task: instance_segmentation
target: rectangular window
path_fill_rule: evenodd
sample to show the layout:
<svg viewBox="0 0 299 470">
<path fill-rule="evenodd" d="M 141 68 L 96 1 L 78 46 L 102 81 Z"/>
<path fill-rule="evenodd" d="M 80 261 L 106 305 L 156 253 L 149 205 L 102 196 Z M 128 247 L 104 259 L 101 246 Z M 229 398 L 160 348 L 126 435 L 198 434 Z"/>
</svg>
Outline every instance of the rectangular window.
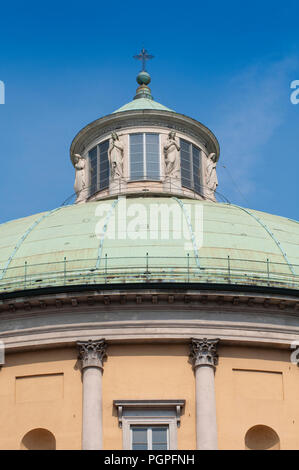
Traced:
<svg viewBox="0 0 299 470">
<path fill-rule="evenodd" d="M 95 147 L 89 152 L 90 166 L 90 194 L 94 194 L 97 190 L 97 173 L 98 169 L 97 158 L 97 147 Z"/>
<path fill-rule="evenodd" d="M 197 192 L 201 193 L 201 184 L 200 165 L 200 150 L 194 146 L 192 144 L 192 150 L 193 170 L 193 176 L 194 190 Z"/>
<path fill-rule="evenodd" d="M 169 450 L 169 426 L 131 426 L 131 450 Z"/>
<path fill-rule="evenodd" d="M 180 138 L 181 154 L 181 178 L 182 186 L 193 189 L 197 192 L 202 193 L 201 178 L 200 167 L 201 169 L 201 155 L 200 150 L 192 144 Z"/>
<path fill-rule="evenodd" d="M 186 142 L 186 141 L 182 139 L 180 140 L 181 150 L 181 178 L 182 186 L 184 186 L 188 188 L 192 188 L 191 177 L 191 147 L 190 143 Z"/>
<path fill-rule="evenodd" d="M 185 405 L 185 400 L 114 400 L 114 405 L 117 409 L 117 413 L 119 424 L 123 431 L 123 448 L 127 450 L 170 450 L 177 449 L 177 428 L 180 424 L 182 410 Z"/>
<path fill-rule="evenodd" d="M 130 180 L 142 180 L 147 179 L 160 180 L 160 151 L 159 136 L 158 134 L 150 133 L 145 134 L 140 133 L 138 134 L 130 134 Z"/>
<path fill-rule="evenodd" d="M 100 190 L 105 189 L 109 186 L 109 172 L 110 174 L 109 165 L 108 155 L 109 143 L 109 138 L 103 142 L 89 151 L 90 169 L 90 196 Z"/>
<path fill-rule="evenodd" d="M 142 180 L 144 175 L 144 166 L 143 143 L 143 134 L 130 134 L 130 172 L 131 180 Z"/>
<path fill-rule="evenodd" d="M 146 175 L 148 179 L 159 180 L 160 176 L 160 163 L 159 140 L 159 134 L 145 134 L 146 142 Z"/>
<path fill-rule="evenodd" d="M 99 145 L 99 163 L 100 161 L 99 170 L 99 186 L 100 190 L 105 189 L 109 187 L 109 162 L 108 158 L 109 140 L 105 141 Z"/>
</svg>

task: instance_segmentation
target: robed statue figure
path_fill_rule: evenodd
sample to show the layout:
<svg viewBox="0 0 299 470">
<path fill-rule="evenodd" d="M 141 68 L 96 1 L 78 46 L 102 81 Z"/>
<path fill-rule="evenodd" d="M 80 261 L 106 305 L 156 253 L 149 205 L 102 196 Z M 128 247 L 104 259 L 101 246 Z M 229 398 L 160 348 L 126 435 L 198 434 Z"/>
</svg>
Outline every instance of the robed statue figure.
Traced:
<svg viewBox="0 0 299 470">
<path fill-rule="evenodd" d="M 165 175 L 166 179 L 170 178 L 176 179 L 180 179 L 180 154 L 179 156 L 180 147 L 177 141 L 175 131 L 170 131 L 166 142 L 163 149 L 164 153 L 165 169 Z"/>
<path fill-rule="evenodd" d="M 120 142 L 119 137 L 116 132 L 112 132 L 110 141 L 109 145 L 108 156 L 110 164 L 110 174 L 111 180 L 119 179 L 124 177 L 123 170 L 123 166 L 124 148 L 123 144 Z"/>
<path fill-rule="evenodd" d="M 75 192 L 77 196 L 76 203 L 81 202 L 83 202 L 86 198 L 86 184 L 85 169 L 86 161 L 84 157 L 83 157 L 79 154 L 74 154 L 73 157 L 74 166 L 76 171 L 74 187 Z"/>
</svg>

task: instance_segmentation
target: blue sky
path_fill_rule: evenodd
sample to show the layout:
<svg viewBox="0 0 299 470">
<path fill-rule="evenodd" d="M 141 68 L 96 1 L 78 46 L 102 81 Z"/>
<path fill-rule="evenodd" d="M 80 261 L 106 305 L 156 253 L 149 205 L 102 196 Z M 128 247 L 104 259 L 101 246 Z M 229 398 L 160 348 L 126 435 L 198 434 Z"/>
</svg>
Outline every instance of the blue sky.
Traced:
<svg viewBox="0 0 299 470">
<path fill-rule="evenodd" d="M 74 136 L 87 123 L 111 112 L 132 99 L 136 88 L 135 78 L 141 65 L 131 57 L 144 45 L 155 57 L 148 66 L 152 79 L 151 87 L 154 98 L 167 106 L 202 122 L 214 132 L 220 142 L 221 155 L 218 167 L 219 191 L 233 203 L 299 220 L 298 196 L 299 152 L 299 106 L 290 103 L 290 82 L 299 78 L 299 4 L 294 0 L 282 1 L 185 1 L 117 2 L 71 1 L 36 2 L 28 0 L 1 4 L 0 35 L 0 79 L 6 84 L 6 104 L 0 106 L 0 130 L 2 179 L 0 205 L 0 223 L 60 206 L 73 192 L 74 172 L 69 159 L 69 147 Z"/>
</svg>

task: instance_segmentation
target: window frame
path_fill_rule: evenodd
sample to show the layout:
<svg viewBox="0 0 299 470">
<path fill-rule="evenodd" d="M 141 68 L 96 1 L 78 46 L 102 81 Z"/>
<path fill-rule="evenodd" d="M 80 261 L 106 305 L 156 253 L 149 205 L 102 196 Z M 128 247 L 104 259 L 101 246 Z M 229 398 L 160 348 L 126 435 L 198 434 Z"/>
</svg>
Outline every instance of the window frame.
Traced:
<svg viewBox="0 0 299 470">
<path fill-rule="evenodd" d="M 110 168 L 109 155 L 110 139 L 106 139 L 102 141 L 97 145 L 98 149 L 98 191 L 101 191 L 109 188 L 110 182 Z M 103 156 L 104 153 L 107 153 L 107 159 L 106 157 L 107 167 L 107 176 L 106 178 L 100 177 L 103 175 L 103 171 L 101 167 L 104 162 L 103 163 L 103 157 L 101 162 L 101 155 Z M 107 149 L 101 152 L 100 148 L 105 144 L 106 144 Z M 105 185 L 104 181 L 106 181 Z M 101 185 L 102 182 L 102 187 Z"/>
<path fill-rule="evenodd" d="M 133 132 L 129 134 L 128 135 L 128 182 L 137 182 L 144 181 L 145 177 L 144 178 L 145 169 L 145 165 L 144 146 L 144 133 L 140 132 Z M 143 174 L 142 178 L 138 179 L 132 179 L 131 176 L 131 136 L 133 135 L 142 135 L 142 142 L 143 160 L 142 158 L 143 166 Z"/>
<path fill-rule="evenodd" d="M 114 400 L 113 403 L 117 410 L 119 427 L 123 429 L 123 450 L 130 450 L 132 446 L 131 431 L 131 426 L 135 425 L 146 426 L 168 426 L 169 442 L 169 450 L 177 450 L 177 429 L 180 425 L 180 422 L 182 411 L 185 406 L 185 399 L 170 400 L 166 400 Z"/>
<path fill-rule="evenodd" d="M 146 450 L 153 450 L 152 430 L 157 427 L 162 427 L 166 428 L 166 444 L 167 448 L 163 450 L 170 450 L 169 445 L 170 442 L 169 435 L 170 434 L 169 425 L 160 425 L 162 424 L 156 425 L 137 425 L 131 424 L 130 427 L 130 450 L 133 450 L 133 427 L 142 427 L 146 428 L 146 432 L 147 436 L 146 435 L 148 449 Z"/>
<path fill-rule="evenodd" d="M 91 149 L 87 151 L 88 167 L 89 194 L 89 198 L 95 194 L 100 191 L 109 189 L 110 181 L 110 175 L 109 156 L 108 159 L 108 184 L 103 187 L 100 186 L 101 178 L 101 157 L 100 146 L 108 141 L 108 152 L 109 150 L 109 139 L 105 139 L 100 142 L 92 147 Z M 96 148 L 96 180 L 95 189 L 93 192 L 93 185 L 91 184 L 92 180 L 92 167 L 91 162 L 90 153 L 95 150 Z"/>
<path fill-rule="evenodd" d="M 88 158 L 88 184 L 89 186 L 88 191 L 89 197 L 94 194 L 98 191 L 97 187 L 98 181 L 98 145 L 97 145 L 93 147 L 87 152 Z M 95 184 L 93 187 L 92 181 L 93 171 L 92 162 L 90 154 L 92 151 L 96 150 L 96 155 L 93 157 L 96 162 L 96 170 L 95 168 L 96 178 Z M 93 188 L 95 188 L 94 192 Z"/>
<path fill-rule="evenodd" d="M 157 426 L 166 426 L 168 429 L 168 450 L 177 450 L 177 425 L 175 416 L 171 417 L 150 417 L 140 416 L 136 417 L 130 416 L 123 416 L 122 420 L 123 422 L 122 426 L 123 434 L 123 450 L 132 450 L 132 426 L 142 426 L 150 428 Z"/>
<path fill-rule="evenodd" d="M 128 174 L 129 172 L 128 178 L 129 182 L 152 181 L 161 181 L 161 134 L 157 132 L 133 132 L 128 134 Z M 136 179 L 131 178 L 131 135 L 138 135 L 142 135 L 143 164 L 143 174 L 142 179 Z M 157 178 L 155 179 L 147 176 L 147 165 L 146 144 L 146 134 L 158 135 L 158 164 L 159 162 L 158 168 L 159 174 Z"/>
<path fill-rule="evenodd" d="M 144 171 L 147 173 L 147 148 L 146 135 L 157 135 L 158 137 L 158 177 L 155 179 L 147 176 L 147 174 L 144 177 L 145 180 L 150 181 L 161 181 L 161 134 L 156 132 L 145 132 L 144 135 Z"/>
<path fill-rule="evenodd" d="M 184 138 L 180 137 L 180 146 L 182 149 L 182 141 L 187 144 L 188 144 L 189 148 L 189 155 L 190 171 L 190 175 L 189 179 L 191 184 L 190 187 L 184 184 L 183 185 L 182 170 L 182 153 L 181 155 L 182 150 L 180 150 L 180 155 L 181 177 L 181 183 L 182 187 L 198 193 L 203 195 L 203 181 L 202 158 L 202 149 L 198 146 L 193 143 L 194 142 L 189 141 Z M 196 187 L 194 176 L 194 153 L 193 149 L 196 149 L 199 153 L 199 162 L 198 169 L 200 172 L 198 180 L 199 180 L 199 185 L 200 189 L 199 191 Z"/>
</svg>

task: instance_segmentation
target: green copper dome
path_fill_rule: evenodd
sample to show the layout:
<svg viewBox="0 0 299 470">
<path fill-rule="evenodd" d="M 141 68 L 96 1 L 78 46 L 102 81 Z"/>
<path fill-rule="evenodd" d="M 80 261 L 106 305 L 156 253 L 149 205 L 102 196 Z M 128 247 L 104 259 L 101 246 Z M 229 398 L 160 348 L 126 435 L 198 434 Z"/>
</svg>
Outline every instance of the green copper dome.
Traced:
<svg viewBox="0 0 299 470">
<path fill-rule="evenodd" d="M 299 288 L 299 223 L 285 218 L 226 204 L 165 197 L 134 197 L 125 199 L 126 209 L 120 211 L 122 221 L 117 237 L 111 237 L 109 230 L 113 229 L 113 218 L 121 199 L 106 200 L 62 207 L 54 210 L 5 223 L 0 226 L 0 292 L 50 286 L 120 282 L 166 282 L 173 281 L 256 285 Z M 157 236 L 151 236 L 151 230 L 145 222 L 139 227 L 138 236 L 130 215 L 139 207 L 143 208 L 143 218 L 150 214 L 154 204 L 160 208 L 177 208 L 182 218 L 186 217 L 187 225 L 191 237 L 188 243 L 177 231 L 177 227 L 172 228 L 168 238 L 162 230 Z M 202 228 L 203 232 L 202 245 L 197 248 L 192 244 L 198 226 L 196 207 L 203 210 Z M 97 223 L 104 218 L 105 226 L 96 234 Z M 186 214 L 187 206 L 192 209 L 190 218 Z M 127 236 L 123 229 L 127 225 Z"/>
<path fill-rule="evenodd" d="M 115 113 L 134 110 L 151 109 L 157 110 L 172 111 L 171 109 L 153 100 L 146 98 L 140 98 L 132 101 L 128 103 L 116 110 L 113 114 Z"/>
</svg>

